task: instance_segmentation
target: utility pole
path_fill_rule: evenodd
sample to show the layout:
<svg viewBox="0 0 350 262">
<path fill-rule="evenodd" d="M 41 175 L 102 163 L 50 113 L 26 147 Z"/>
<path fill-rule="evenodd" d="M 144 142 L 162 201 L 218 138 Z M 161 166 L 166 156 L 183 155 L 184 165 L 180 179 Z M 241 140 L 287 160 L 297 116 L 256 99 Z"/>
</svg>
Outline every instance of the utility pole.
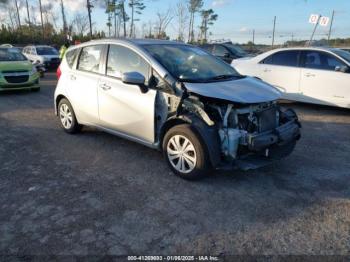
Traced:
<svg viewBox="0 0 350 262">
<path fill-rule="evenodd" d="M 255 29 L 253 29 L 253 37 L 252 42 L 254 46 L 255 44 Z"/>
<path fill-rule="evenodd" d="M 26 4 L 27 14 L 29 27 L 31 27 L 30 17 L 29 10 L 28 0 L 26 0 Z"/>
<path fill-rule="evenodd" d="M 331 18 L 329 30 L 328 37 L 328 44 L 329 44 L 331 36 L 333 23 L 335 12 L 333 9 L 332 13 L 332 17 Z"/>
<path fill-rule="evenodd" d="M 88 14 L 89 21 L 90 35 L 90 41 L 92 38 L 92 29 L 91 14 L 91 8 L 93 7 L 90 2 L 90 0 L 87 0 L 87 4 Z"/>
<path fill-rule="evenodd" d="M 275 39 L 275 35 L 276 21 L 276 16 L 274 16 L 273 28 L 272 41 L 272 48 L 274 45 Z"/>
<path fill-rule="evenodd" d="M 61 9 L 63 24 L 63 31 L 66 38 L 68 33 L 67 30 L 68 32 L 68 30 L 66 17 L 64 7 L 63 0 L 61 0 Z"/>
<path fill-rule="evenodd" d="M 316 31 L 319 24 L 320 18 L 321 20 L 322 15 L 319 15 L 313 31 L 309 42 L 309 47 L 312 43 L 312 41 Z"/>
<path fill-rule="evenodd" d="M 42 12 L 42 5 L 41 0 L 39 0 L 40 11 L 41 19 L 42 32 L 42 36 L 43 40 L 45 39 L 44 32 L 44 24 Z"/>
<path fill-rule="evenodd" d="M 18 24 L 20 29 L 21 29 L 21 23 L 19 11 L 18 4 L 17 0 L 15 0 L 16 9 L 17 13 Z"/>
</svg>

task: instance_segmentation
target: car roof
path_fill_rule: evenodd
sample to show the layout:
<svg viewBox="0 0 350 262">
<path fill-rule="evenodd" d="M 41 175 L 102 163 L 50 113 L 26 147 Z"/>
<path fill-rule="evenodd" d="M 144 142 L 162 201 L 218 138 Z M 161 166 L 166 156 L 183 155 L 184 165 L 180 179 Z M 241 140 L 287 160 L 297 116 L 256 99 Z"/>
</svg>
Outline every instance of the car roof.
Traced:
<svg viewBox="0 0 350 262">
<path fill-rule="evenodd" d="M 124 43 L 138 46 L 151 45 L 155 45 L 153 44 L 160 45 L 170 45 L 168 44 L 177 45 L 188 45 L 182 42 L 166 40 L 152 39 L 135 39 L 115 38 L 104 38 L 106 39 L 93 40 L 77 45 L 78 46 L 83 46 L 95 44 L 99 44 L 116 43 Z"/>
</svg>

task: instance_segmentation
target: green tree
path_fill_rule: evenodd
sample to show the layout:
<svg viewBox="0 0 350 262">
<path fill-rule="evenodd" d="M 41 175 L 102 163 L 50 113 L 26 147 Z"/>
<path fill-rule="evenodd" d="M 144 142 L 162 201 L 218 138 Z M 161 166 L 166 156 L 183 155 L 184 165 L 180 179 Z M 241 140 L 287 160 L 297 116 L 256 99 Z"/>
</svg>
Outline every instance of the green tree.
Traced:
<svg viewBox="0 0 350 262">
<path fill-rule="evenodd" d="M 194 41 L 194 29 L 195 15 L 198 11 L 199 12 L 203 5 L 203 0 L 189 0 L 188 5 L 188 7 L 190 15 L 190 20 L 189 31 L 188 42 L 190 42 L 190 43 Z"/>
<path fill-rule="evenodd" d="M 203 43 L 207 42 L 207 35 L 209 27 L 210 26 L 214 24 L 214 20 L 215 22 L 218 18 L 218 15 L 214 13 L 214 11 L 213 9 L 210 9 L 206 10 L 202 10 L 201 13 L 202 20 L 200 28 L 201 32 L 201 42 Z"/>
<path fill-rule="evenodd" d="M 134 22 L 137 21 L 134 17 L 135 13 L 140 15 L 141 13 L 142 15 L 142 9 L 143 11 L 146 7 L 142 0 L 129 0 L 129 6 L 131 9 L 131 19 L 130 32 L 129 37 L 133 37 L 134 33 Z"/>
</svg>

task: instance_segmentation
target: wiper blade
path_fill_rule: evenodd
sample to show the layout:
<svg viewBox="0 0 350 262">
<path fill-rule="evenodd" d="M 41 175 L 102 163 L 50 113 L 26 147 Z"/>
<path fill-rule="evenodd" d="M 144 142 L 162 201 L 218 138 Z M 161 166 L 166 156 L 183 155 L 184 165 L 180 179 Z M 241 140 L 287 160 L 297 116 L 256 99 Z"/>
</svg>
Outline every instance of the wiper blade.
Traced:
<svg viewBox="0 0 350 262">
<path fill-rule="evenodd" d="M 237 77 L 237 78 L 240 76 L 234 75 L 220 75 L 207 79 L 210 80 L 219 80 L 232 78 Z"/>
</svg>

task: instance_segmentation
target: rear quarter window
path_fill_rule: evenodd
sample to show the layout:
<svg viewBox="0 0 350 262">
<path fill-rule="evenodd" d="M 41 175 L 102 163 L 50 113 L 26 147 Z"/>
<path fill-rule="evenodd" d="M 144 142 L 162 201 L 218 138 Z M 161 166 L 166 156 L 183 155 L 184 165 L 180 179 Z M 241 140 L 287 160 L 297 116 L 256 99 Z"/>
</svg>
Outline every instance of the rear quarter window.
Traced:
<svg viewBox="0 0 350 262">
<path fill-rule="evenodd" d="M 67 63 L 71 69 L 73 67 L 75 60 L 78 54 L 80 49 L 73 49 L 75 50 L 68 51 L 66 54 L 66 59 Z"/>
</svg>

